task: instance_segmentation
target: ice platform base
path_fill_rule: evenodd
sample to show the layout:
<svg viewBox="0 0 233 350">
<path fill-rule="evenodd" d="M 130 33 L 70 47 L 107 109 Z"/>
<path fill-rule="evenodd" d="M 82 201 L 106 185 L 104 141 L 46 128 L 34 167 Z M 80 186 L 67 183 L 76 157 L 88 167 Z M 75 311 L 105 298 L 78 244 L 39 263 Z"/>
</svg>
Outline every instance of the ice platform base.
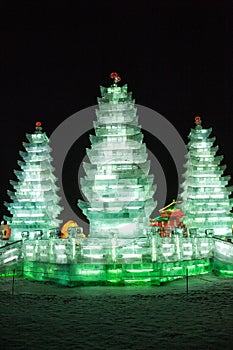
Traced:
<svg viewBox="0 0 233 350">
<path fill-rule="evenodd" d="M 48 281 L 72 287 L 90 285 L 122 285 L 139 284 L 158 285 L 164 282 L 170 281 L 187 276 L 204 274 L 212 271 L 212 268 L 210 259 L 203 259 L 199 260 L 194 260 L 161 263 L 157 262 L 134 264 L 83 264 L 60 264 L 26 261 L 23 262 L 23 274 L 25 278 L 27 278 L 38 281 Z"/>
</svg>

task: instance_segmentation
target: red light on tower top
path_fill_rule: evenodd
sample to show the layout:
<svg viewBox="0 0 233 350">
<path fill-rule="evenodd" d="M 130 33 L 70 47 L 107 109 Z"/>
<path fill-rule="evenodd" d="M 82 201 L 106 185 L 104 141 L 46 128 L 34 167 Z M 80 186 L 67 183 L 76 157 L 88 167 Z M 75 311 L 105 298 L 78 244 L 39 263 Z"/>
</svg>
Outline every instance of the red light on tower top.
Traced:
<svg viewBox="0 0 233 350">
<path fill-rule="evenodd" d="M 110 78 L 113 79 L 114 83 L 113 85 L 116 86 L 116 85 L 120 80 L 121 82 L 121 79 L 119 75 L 117 74 L 119 73 L 113 72 L 110 74 Z"/>
<path fill-rule="evenodd" d="M 195 119 L 196 128 L 200 129 L 201 127 L 202 129 L 201 122 L 202 124 L 201 117 L 200 116 L 196 116 Z"/>
<path fill-rule="evenodd" d="M 42 123 L 39 121 L 38 120 L 35 124 L 36 128 L 35 129 L 35 133 L 38 133 L 36 134 L 41 133 L 42 133 L 42 125 L 41 127 Z"/>
<path fill-rule="evenodd" d="M 112 72 L 110 75 L 111 78 L 113 79 L 118 77 L 118 74 L 116 72 Z"/>
</svg>

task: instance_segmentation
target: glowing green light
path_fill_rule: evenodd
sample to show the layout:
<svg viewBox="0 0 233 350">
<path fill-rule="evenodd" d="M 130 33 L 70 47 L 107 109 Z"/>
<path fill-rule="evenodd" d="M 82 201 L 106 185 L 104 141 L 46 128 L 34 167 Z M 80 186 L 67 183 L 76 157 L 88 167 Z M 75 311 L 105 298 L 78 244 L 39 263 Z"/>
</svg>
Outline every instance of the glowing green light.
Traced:
<svg viewBox="0 0 233 350">
<path fill-rule="evenodd" d="M 150 272 L 154 270 L 152 269 L 136 269 L 138 270 L 134 269 L 128 269 L 125 271 L 132 273 L 137 273 L 146 272 Z"/>
<path fill-rule="evenodd" d="M 121 269 L 117 269 L 111 270 L 109 268 L 108 273 L 120 273 L 123 271 Z"/>
<path fill-rule="evenodd" d="M 100 270 L 81 270 L 79 273 L 82 275 L 97 275 L 103 272 Z"/>
<path fill-rule="evenodd" d="M 128 280 L 130 279 L 125 279 L 124 282 L 128 284 L 142 283 L 146 283 L 151 282 L 151 279 L 149 278 L 144 278 L 140 279 L 132 279 Z"/>
<path fill-rule="evenodd" d="M 230 275 L 233 276 L 233 269 L 232 271 L 230 270 L 225 270 L 221 269 L 219 270 L 220 274 L 226 275 Z"/>
</svg>

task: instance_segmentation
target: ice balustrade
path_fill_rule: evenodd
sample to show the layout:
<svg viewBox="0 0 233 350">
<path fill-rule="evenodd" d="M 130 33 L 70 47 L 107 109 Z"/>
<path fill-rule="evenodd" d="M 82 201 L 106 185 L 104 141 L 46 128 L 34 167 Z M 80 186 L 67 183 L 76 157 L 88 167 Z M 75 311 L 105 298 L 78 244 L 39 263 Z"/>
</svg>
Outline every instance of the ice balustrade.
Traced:
<svg viewBox="0 0 233 350">
<path fill-rule="evenodd" d="M 227 242 L 220 239 L 215 239 L 213 243 L 214 245 L 214 258 L 225 263 L 227 263 L 232 264 L 233 260 L 233 246 L 232 242 Z"/>
<path fill-rule="evenodd" d="M 0 247 L 0 267 L 3 267 L 10 264 L 15 263 L 21 260 L 22 258 L 22 241 L 20 240 L 10 244 L 8 242 L 4 241 L 4 245 Z"/>
<path fill-rule="evenodd" d="M 99 242 L 95 245 L 89 245 L 88 239 L 84 239 L 75 237 L 64 239 L 50 239 L 26 240 L 23 244 L 23 256 L 26 261 L 34 261 L 47 262 L 59 264 L 94 263 L 110 263 L 112 262 L 125 263 L 149 261 L 156 262 L 171 262 L 187 260 L 202 259 L 213 257 L 213 253 L 214 243 L 212 238 L 206 237 L 195 237 L 184 238 L 177 235 L 170 238 L 162 238 L 157 234 L 149 237 L 142 237 L 137 240 L 135 240 L 133 244 L 122 247 L 117 246 L 117 239 L 113 235 L 111 247 L 102 246 Z M 80 231 L 80 236 L 83 231 Z"/>
</svg>

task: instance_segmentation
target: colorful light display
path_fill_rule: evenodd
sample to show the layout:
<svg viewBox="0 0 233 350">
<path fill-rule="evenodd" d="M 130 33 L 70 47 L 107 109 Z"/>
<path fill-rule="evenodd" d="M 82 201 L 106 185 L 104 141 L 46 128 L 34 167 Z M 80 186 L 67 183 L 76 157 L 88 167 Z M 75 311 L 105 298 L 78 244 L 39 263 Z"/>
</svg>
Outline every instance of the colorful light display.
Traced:
<svg viewBox="0 0 233 350">
<path fill-rule="evenodd" d="M 24 161 L 18 161 L 22 171 L 14 171 L 19 182 L 11 182 L 15 191 L 8 194 L 13 202 L 6 204 L 13 217 L 6 218 L 12 233 L 10 237 L 13 242 L 6 245 L 3 239 L 0 243 L 0 265 L 2 269 L 0 276 L 9 276 L 12 272 L 10 268 L 14 262 L 18 274 L 22 273 L 25 277 L 40 281 L 51 281 L 70 286 L 104 284 L 118 285 L 139 284 L 149 284 L 154 285 L 190 275 L 204 274 L 211 271 L 233 277 L 232 215 L 230 212 L 232 207 L 231 190 L 227 185 L 230 178 L 222 175 L 226 167 L 219 164 L 223 158 L 216 155 L 217 147 L 212 146 L 216 138 L 210 138 L 211 129 L 203 129 L 200 116 L 195 118 L 196 127 L 190 131 L 186 166 L 185 179 L 182 185 L 181 202 L 175 200 L 160 210 L 160 216 L 150 221 L 150 216 L 156 205 L 153 198 L 156 187 L 153 183 L 155 177 L 149 174 L 150 166 L 134 102 L 131 95 L 127 90 L 127 85 L 120 87 L 116 85 L 121 79 L 115 71 L 110 76 L 114 81 L 111 87 L 101 87 L 101 96 L 98 100 L 99 108 L 96 112 L 97 120 L 94 124 L 95 135 L 90 135 L 91 148 L 86 150 L 90 162 L 83 164 L 86 174 L 81 180 L 81 188 L 87 200 L 77 202 L 90 222 L 90 231 L 87 238 L 75 221 L 69 220 L 60 227 L 60 234 L 48 234 L 49 230 L 59 227 L 60 222 L 57 218 L 62 209 L 59 205 L 58 191 L 51 161 L 49 142 L 48 138 L 42 130 L 41 123 L 37 122 L 34 134 L 27 134 L 28 143 L 23 143 L 26 152 L 19 152 Z M 18 241 L 24 231 L 29 232 L 25 239 Z M 41 230 L 42 236 L 34 234 Z"/>
</svg>

